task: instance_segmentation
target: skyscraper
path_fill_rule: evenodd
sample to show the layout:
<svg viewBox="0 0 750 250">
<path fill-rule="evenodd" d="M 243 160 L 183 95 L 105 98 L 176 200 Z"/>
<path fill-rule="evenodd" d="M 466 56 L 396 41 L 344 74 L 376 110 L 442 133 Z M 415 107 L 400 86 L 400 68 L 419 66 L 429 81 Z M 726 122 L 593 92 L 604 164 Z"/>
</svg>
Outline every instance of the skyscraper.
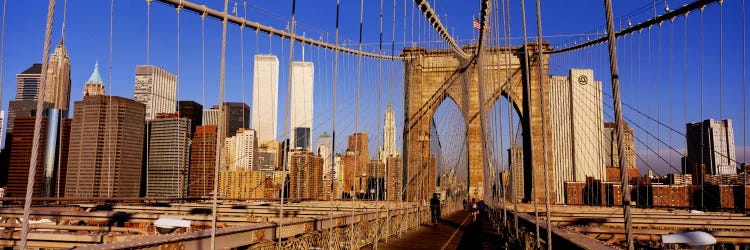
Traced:
<svg viewBox="0 0 750 250">
<path fill-rule="evenodd" d="M 200 104 L 193 101 L 188 101 L 184 100 L 178 102 L 178 109 L 179 117 L 184 118 L 189 118 L 191 123 L 190 138 L 194 135 L 197 126 L 202 125 L 203 113 L 203 106 Z"/>
<path fill-rule="evenodd" d="M 602 145 L 603 129 L 602 97 L 601 82 L 594 80 L 593 70 L 587 69 L 571 69 L 568 76 L 555 76 L 551 77 L 550 102 L 550 125 L 552 129 L 553 137 L 552 145 L 553 151 L 554 171 L 553 184 L 556 190 L 565 190 L 564 183 L 570 181 L 585 181 L 587 177 L 593 177 L 600 180 L 604 177 L 604 158 Z M 556 192 L 556 202 L 561 203 L 565 202 L 564 192 Z"/>
<path fill-rule="evenodd" d="M 255 55 L 253 89 L 252 118 L 252 128 L 258 132 L 258 138 L 261 143 L 277 139 L 278 92 L 279 64 L 277 57 L 273 55 Z"/>
<path fill-rule="evenodd" d="M 386 199 L 389 201 L 402 201 L 403 175 L 403 164 L 402 166 L 403 159 L 399 156 L 390 156 L 386 158 L 386 172 L 387 172 L 385 188 L 386 190 Z"/>
<path fill-rule="evenodd" d="M 398 156 L 399 154 L 398 150 L 396 146 L 395 121 L 395 115 L 391 104 L 389 104 L 385 113 L 384 132 L 383 143 L 383 147 L 380 151 L 379 155 L 381 162 L 386 163 L 388 157 L 393 156 Z"/>
<path fill-rule="evenodd" d="M 603 141 L 602 139 L 603 146 L 604 162 L 606 169 L 606 176 L 605 181 L 612 181 L 621 182 L 621 172 L 619 164 L 619 155 L 616 128 L 616 124 L 613 122 L 604 122 Z M 623 143 L 625 151 L 625 164 L 628 176 L 635 177 L 639 176 L 638 170 L 636 167 L 636 155 L 633 129 L 629 127 L 627 123 L 623 122 L 624 134 L 624 138 Z"/>
<path fill-rule="evenodd" d="M 151 65 L 137 65 L 136 72 L 134 94 L 134 100 L 138 101 L 146 106 L 146 110 L 145 119 L 154 119 L 157 113 L 174 113 L 176 108 L 176 97 L 177 77 L 173 74 L 159 67 Z"/>
<path fill-rule="evenodd" d="M 344 156 L 342 156 L 343 180 L 343 192 L 351 192 L 350 195 L 355 195 L 364 193 L 366 191 L 367 181 L 370 175 L 368 165 L 370 161 L 368 148 L 369 140 L 368 136 L 366 132 L 361 132 L 348 136 L 348 148 Z"/>
<path fill-rule="evenodd" d="M 196 132 L 192 140 L 191 147 L 191 158 L 189 172 L 189 180 L 188 193 L 190 197 L 205 197 L 212 193 L 214 182 L 214 175 L 216 159 L 217 139 L 217 125 L 205 125 L 196 127 Z"/>
<path fill-rule="evenodd" d="M 325 132 L 319 136 L 316 147 L 317 155 L 323 158 L 323 178 L 329 180 L 335 177 L 335 172 L 332 173 L 331 168 L 332 167 L 331 163 L 333 159 L 333 153 L 332 148 L 333 144 L 332 137 Z"/>
<path fill-rule="evenodd" d="M 694 173 L 700 163 L 705 166 L 705 174 L 718 175 L 737 174 L 737 167 L 733 128 L 731 119 L 723 120 L 717 120 L 709 119 L 702 122 L 690 123 L 686 124 L 686 133 L 688 153 L 686 161 L 687 165 L 688 173 L 693 174 L 693 180 L 699 180 L 703 178 L 695 178 L 703 173 Z"/>
<path fill-rule="evenodd" d="M 36 110 L 36 100 L 14 100 L 9 102 L 9 111 L 7 125 L 6 138 L 10 138 L 7 134 L 12 134 L 14 129 L 14 123 L 15 117 L 28 116 L 33 116 Z M 45 102 L 43 104 L 43 109 L 51 108 L 51 103 Z"/>
<path fill-rule="evenodd" d="M 309 127 L 297 127 L 295 128 L 294 129 L 294 148 L 299 148 L 308 149 L 310 148 L 311 140 L 311 135 L 310 137 L 311 132 Z"/>
<path fill-rule="evenodd" d="M 44 101 L 52 103 L 53 109 L 65 110 L 69 110 L 70 100 L 70 88 L 71 84 L 70 73 L 70 58 L 68 57 L 66 49 L 64 45 L 64 41 L 61 40 L 54 50 L 49 59 L 48 63 Z"/>
<path fill-rule="evenodd" d="M 71 123 L 71 119 L 67 118 L 58 109 L 50 109 L 40 112 L 42 116 L 39 141 L 40 145 L 38 153 L 33 192 L 33 197 L 64 197 L 64 189 L 66 180 Z M 36 118 L 35 116 L 20 116 L 15 119 L 15 130 L 12 153 L 10 159 L 8 178 L 7 194 L 14 197 L 23 197 L 26 193 Z"/>
<path fill-rule="evenodd" d="M 294 139 L 299 139 L 296 135 L 296 128 L 308 128 L 311 132 L 313 129 L 313 107 L 314 73 L 314 67 L 312 62 L 293 62 L 291 66 L 292 73 L 291 80 L 290 122 L 291 133 L 289 138 Z M 309 142 L 312 142 L 312 136 L 309 132 L 307 136 Z M 311 145 L 308 144 L 306 149 L 311 150 Z M 292 145 L 296 145 L 294 142 Z"/>
<path fill-rule="evenodd" d="M 65 195 L 69 197 L 135 197 L 139 195 L 142 163 L 145 115 L 145 105 L 130 99 L 114 96 L 95 95 L 83 97 L 83 100 L 75 102 L 74 119 L 72 124 L 68 171 L 65 189 Z"/>
<path fill-rule="evenodd" d="M 179 198 L 187 196 L 188 174 L 190 155 L 190 120 L 187 118 L 180 118 L 175 114 L 159 114 L 156 118 L 150 122 L 150 136 L 147 136 L 149 145 L 148 150 L 147 181 L 146 196 L 151 197 L 175 197 Z"/>
<path fill-rule="evenodd" d="M 281 142 L 273 140 L 265 142 L 259 144 L 258 152 L 258 164 L 255 169 L 259 170 L 268 171 L 273 171 L 278 169 L 281 164 Z"/>
<path fill-rule="evenodd" d="M 523 146 L 519 145 L 512 145 L 508 150 L 509 163 L 510 167 L 510 186 L 506 192 L 506 196 L 508 200 L 516 199 L 516 202 L 521 202 L 525 199 L 524 180 L 525 182 L 524 171 Z"/>
<path fill-rule="evenodd" d="M 220 196 L 233 199 L 255 199 L 264 198 L 266 180 L 266 175 L 263 171 L 239 169 L 233 170 L 221 170 L 219 173 L 219 181 L 218 190 Z M 268 181 L 270 182 L 270 177 Z"/>
<path fill-rule="evenodd" d="M 36 100 L 38 97 L 41 79 L 42 64 L 34 64 L 22 72 L 16 75 L 17 81 L 17 91 L 15 99 L 16 101 L 31 100 Z"/>
<path fill-rule="evenodd" d="M 225 126 L 222 133 L 226 135 L 226 137 L 231 137 L 235 135 L 240 128 L 249 128 L 250 108 L 245 103 L 239 102 L 225 102 L 223 106 Z M 218 124 L 221 110 L 219 105 L 213 105 L 211 109 L 207 110 L 204 110 L 205 125 L 209 125 Z"/>
<path fill-rule="evenodd" d="M 90 77 L 85 84 L 84 89 L 83 96 L 96 95 L 105 95 L 106 91 L 101 77 L 98 68 L 98 62 L 96 62 L 92 73 Z"/>
<path fill-rule="evenodd" d="M 302 149 L 295 149 L 290 152 L 290 169 L 289 173 L 290 200 L 301 200 L 318 199 L 323 195 L 322 168 L 323 161 L 321 157 L 315 155 L 308 150 Z"/>
<path fill-rule="evenodd" d="M 236 135 L 227 139 L 228 142 L 224 145 L 227 150 L 228 168 L 233 169 L 238 169 L 251 170 L 256 168 L 258 159 L 257 157 L 258 143 L 256 133 L 256 131 L 252 129 L 239 129 Z"/>
<path fill-rule="evenodd" d="M 215 107 L 209 109 L 203 110 L 203 121 L 202 125 L 204 126 L 211 125 L 218 125 L 218 123 L 220 111 L 217 106 L 213 106 Z"/>
</svg>

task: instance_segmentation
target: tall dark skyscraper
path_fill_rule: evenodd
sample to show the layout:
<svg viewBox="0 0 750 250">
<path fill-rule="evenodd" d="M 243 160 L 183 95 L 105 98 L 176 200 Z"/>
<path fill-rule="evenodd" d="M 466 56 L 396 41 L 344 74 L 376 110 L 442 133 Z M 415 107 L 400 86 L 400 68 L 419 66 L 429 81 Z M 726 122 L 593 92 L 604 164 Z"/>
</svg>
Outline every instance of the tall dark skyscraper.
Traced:
<svg viewBox="0 0 750 250">
<path fill-rule="evenodd" d="M 39 141 L 40 145 L 38 153 L 33 192 L 33 197 L 63 197 L 66 179 L 71 125 L 71 119 L 67 118 L 65 113 L 57 109 L 49 109 L 42 113 L 41 127 Z M 10 164 L 8 174 L 8 186 L 7 194 L 13 197 L 25 197 L 30 164 L 36 116 L 22 116 L 15 119 L 15 133 L 13 137 L 13 150 L 10 156 Z"/>
<path fill-rule="evenodd" d="M 204 197 L 210 195 L 213 189 L 216 158 L 217 142 L 217 125 L 209 125 L 207 126 L 197 126 L 195 135 L 192 139 L 191 150 L 191 156 L 189 173 L 188 197 Z"/>
<path fill-rule="evenodd" d="M 191 122 L 190 138 L 192 138 L 196 131 L 196 127 L 202 125 L 203 113 L 203 107 L 201 104 L 191 101 L 184 100 L 182 101 L 178 101 L 178 109 L 179 117 L 184 118 L 190 118 Z"/>
<path fill-rule="evenodd" d="M 142 161 L 145 117 L 145 105 L 130 99 L 115 96 L 97 95 L 90 95 L 74 103 L 74 118 L 72 126 L 67 181 L 64 194 L 69 197 L 135 197 L 139 196 Z"/>
<path fill-rule="evenodd" d="M 298 148 L 307 149 L 311 147 L 310 134 L 310 128 L 308 127 L 298 127 L 294 128 L 294 136 L 295 134 L 294 142 L 295 148 Z"/>
<path fill-rule="evenodd" d="M 722 175 L 733 174 L 737 174 L 737 167 L 733 128 L 731 119 L 723 120 L 716 120 L 711 119 L 700 122 L 686 124 L 686 135 L 688 152 L 686 162 L 688 173 L 693 174 L 694 181 L 700 179 L 695 177 L 703 173 L 696 172 L 701 163 L 705 170 L 705 174 Z"/>
<path fill-rule="evenodd" d="M 244 103 L 240 102 L 224 102 L 224 115 L 226 123 L 226 128 L 225 132 L 226 137 L 231 137 L 236 135 L 238 129 L 243 128 L 249 128 L 250 114 L 250 109 L 248 105 Z M 211 108 L 218 110 L 220 106 L 215 105 Z"/>
<path fill-rule="evenodd" d="M 147 180 L 146 185 L 146 196 L 151 197 L 187 197 L 188 173 L 188 169 L 190 158 L 190 123 L 188 118 L 178 118 L 176 114 L 158 114 L 155 119 L 150 121 L 150 125 L 148 140 L 148 155 L 149 153 L 146 175 Z"/>
</svg>

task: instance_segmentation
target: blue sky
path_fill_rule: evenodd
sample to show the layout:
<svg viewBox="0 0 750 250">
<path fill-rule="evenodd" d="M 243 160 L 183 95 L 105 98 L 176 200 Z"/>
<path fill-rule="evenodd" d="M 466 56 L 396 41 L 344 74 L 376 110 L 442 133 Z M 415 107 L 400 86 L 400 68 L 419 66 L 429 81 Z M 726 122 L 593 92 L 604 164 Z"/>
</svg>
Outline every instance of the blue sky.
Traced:
<svg viewBox="0 0 750 250">
<path fill-rule="evenodd" d="M 709 118 L 732 118 L 734 122 L 736 145 L 740 148 L 746 135 L 741 131 L 748 126 L 742 122 L 742 72 L 741 15 L 740 1 L 725 1 L 723 35 L 723 99 L 721 116 L 716 103 L 718 97 L 718 34 L 719 6 L 714 4 L 708 7 L 704 14 L 704 59 L 698 57 L 698 12 L 689 14 L 687 58 L 682 57 L 683 22 L 681 18 L 633 37 L 620 39 L 619 47 L 624 101 L 644 112 L 666 122 L 670 101 L 674 105 L 670 125 L 682 131 L 686 122 Z M 108 93 L 129 98 L 133 95 L 135 65 L 146 64 L 146 47 L 147 1 L 115 0 L 112 54 L 110 59 L 110 1 L 72 1 L 67 2 L 66 43 L 71 60 L 72 87 L 71 101 L 80 100 L 84 84 L 98 59 Z M 356 130 L 367 131 L 371 139 L 370 149 L 373 156 L 382 139 L 378 129 L 382 124 L 382 113 L 390 99 L 391 62 L 362 59 L 359 105 L 360 113 L 356 114 L 357 57 L 340 55 L 338 72 L 337 151 L 345 148 L 345 137 Z M 179 99 L 194 100 L 209 106 L 217 103 L 220 59 L 221 26 L 219 20 L 209 19 L 205 20 L 205 86 L 201 80 L 201 18 L 194 13 L 183 11 L 180 16 Z M 7 110 L 7 104 L 15 95 L 15 75 L 36 62 L 41 62 L 47 0 L 7 1 L 4 65 L 2 79 L 2 107 Z M 225 100 L 252 102 L 252 58 L 256 53 L 277 55 L 280 61 L 279 110 L 285 110 L 289 53 L 289 41 L 245 29 L 241 51 L 239 26 L 229 25 L 227 37 L 227 72 Z M 584 40 L 595 35 L 567 36 L 571 34 L 593 33 L 604 26 L 603 1 L 542 1 L 543 31 L 552 45 L 561 45 L 570 39 Z M 151 4 L 150 63 L 178 74 L 177 45 L 177 13 L 174 8 L 155 2 Z M 332 105 L 333 52 L 306 47 L 305 60 L 316 63 L 313 137 L 331 129 Z M 297 33 L 333 42 L 335 27 L 335 0 L 320 1 L 297 1 Z M 396 0 L 396 50 L 400 52 L 403 40 L 431 48 L 447 48 L 442 42 L 419 42 L 439 39 L 424 23 L 424 18 L 415 12 L 412 1 Z M 430 0 L 431 4 L 457 40 L 472 39 L 471 17 L 479 12 L 479 1 L 440 1 Z M 247 15 L 248 19 L 283 29 L 291 15 L 291 1 L 230 1 L 230 11 L 236 2 L 239 16 Z M 605 93 L 609 92 L 608 69 L 605 46 L 600 46 L 553 58 L 553 73 L 558 74 L 570 67 L 593 67 L 597 80 L 604 80 Z M 356 47 L 359 31 L 359 1 L 343 0 L 341 7 L 341 42 Z M 614 2 L 615 17 L 628 17 L 619 20 L 618 25 L 626 25 L 628 19 L 636 23 L 653 16 L 653 1 L 645 0 L 626 1 L 618 0 Z M 378 51 L 379 1 L 366 0 L 364 10 L 364 50 Z M 403 117 L 403 65 L 395 61 L 393 79 L 393 101 L 399 133 Z M 663 141 L 672 140 L 673 147 L 681 149 L 683 138 L 653 124 L 626 108 L 626 115 L 643 121 L 641 127 L 653 129 Z M 520 1 L 512 1 L 511 6 L 511 35 L 516 46 L 521 43 Z M 383 28 L 384 49 L 390 49 L 393 1 L 384 0 Z M 64 1 L 58 1 L 53 36 L 53 45 L 60 40 Z M 531 37 L 536 34 L 534 1 L 527 1 L 528 32 Z M 704 113 L 699 112 L 699 64 L 704 61 Z M 439 128 L 455 126 L 455 113 L 441 111 L 438 115 Z M 642 138 L 657 151 L 669 148 L 636 129 L 636 136 Z M 214 9 L 223 9 L 223 0 L 195 0 Z M 669 88 L 669 58 L 674 58 L 673 88 Z M 689 1 L 680 0 L 666 2 L 673 10 Z M 676 83 L 688 83 L 688 102 L 682 97 L 682 87 Z M 293 53 L 293 60 L 301 60 L 301 46 L 296 44 Z M 285 112 L 279 114 L 279 131 L 284 131 Z M 682 78 L 683 60 L 688 62 L 688 75 Z M 664 1 L 657 1 L 657 12 L 662 14 Z M 673 43 L 668 40 L 671 27 L 675 27 Z M 652 65 L 665 65 L 660 69 L 653 67 L 648 71 L 649 57 Z M 651 51 L 647 50 L 649 32 L 651 36 Z M 683 104 L 687 103 L 687 115 L 683 115 Z M 659 31 L 662 35 L 662 45 L 658 46 Z M 641 81 L 635 81 L 639 67 Z M 675 54 L 670 56 L 670 47 L 675 48 Z M 507 131 L 502 135 L 507 146 Z M 405 2 L 407 18 L 403 19 Z"/>
</svg>

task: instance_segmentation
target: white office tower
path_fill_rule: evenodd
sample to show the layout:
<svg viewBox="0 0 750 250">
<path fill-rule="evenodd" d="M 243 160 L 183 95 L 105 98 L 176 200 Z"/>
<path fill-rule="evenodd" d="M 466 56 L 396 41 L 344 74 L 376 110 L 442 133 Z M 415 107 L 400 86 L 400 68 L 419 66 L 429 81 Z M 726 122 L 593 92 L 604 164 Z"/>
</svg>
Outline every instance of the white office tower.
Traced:
<svg viewBox="0 0 750 250">
<path fill-rule="evenodd" d="M 332 138 L 327 132 L 325 132 L 319 136 L 316 147 L 317 155 L 323 158 L 323 164 L 322 168 L 323 178 L 329 181 L 332 177 L 335 178 L 336 173 L 331 173 L 331 167 L 332 169 L 331 163 L 333 159 L 332 150 L 333 143 Z"/>
<path fill-rule="evenodd" d="M 256 130 L 258 134 L 258 142 L 264 142 L 271 141 L 277 139 L 277 122 L 279 63 L 277 57 L 273 55 L 256 55 L 254 62 L 253 96 L 252 111 L 252 128 Z"/>
<path fill-rule="evenodd" d="M 600 180 L 604 179 L 603 135 L 603 119 L 601 81 L 594 81 L 593 70 L 587 69 L 571 69 L 569 76 L 552 76 L 550 86 L 550 124 L 553 135 L 553 161 L 554 173 L 553 182 L 556 190 L 565 190 L 564 183 L 570 181 L 585 181 L 587 177 L 593 177 Z M 557 192 L 557 204 L 564 202 L 565 192 Z"/>
<path fill-rule="evenodd" d="M 210 109 L 205 109 L 203 112 L 203 121 L 202 125 L 206 126 L 207 125 L 218 125 L 219 115 L 220 115 L 220 111 L 221 110 L 212 108 Z"/>
<path fill-rule="evenodd" d="M 134 94 L 134 100 L 146 105 L 146 119 L 154 119 L 157 113 L 174 113 L 176 110 L 176 97 L 177 77 L 173 74 L 159 67 L 151 65 L 137 65 L 136 72 Z"/>
<path fill-rule="evenodd" d="M 244 129 L 240 128 L 235 136 L 225 139 L 225 149 L 226 168 L 232 170 L 253 170 L 257 165 L 257 154 L 258 144 L 256 131 L 252 129 Z"/>
<path fill-rule="evenodd" d="M 705 168 L 705 174 L 716 175 L 732 175 L 737 174 L 737 166 L 735 146 L 734 133 L 731 119 L 721 120 L 708 119 L 701 122 L 686 124 L 686 134 L 688 153 L 686 161 L 688 169 L 692 169 L 698 164 L 703 164 Z"/>
<path fill-rule="evenodd" d="M 307 133 L 306 138 L 302 138 L 296 135 L 297 128 L 307 128 L 307 130 L 303 129 L 299 131 L 313 131 L 313 103 L 314 67 L 312 62 L 292 62 L 292 72 L 291 81 L 292 85 L 291 94 L 290 130 L 291 130 L 289 138 L 295 142 L 290 145 L 297 145 L 297 141 L 307 141 L 305 149 L 312 150 L 309 142 L 312 142 L 312 136 L 310 132 Z"/>
<path fill-rule="evenodd" d="M 395 118 L 395 114 L 392 108 L 392 104 L 389 104 L 385 113 L 384 132 L 383 143 L 383 147 L 380 151 L 379 157 L 382 163 L 386 165 L 386 159 L 390 156 L 396 156 L 400 155 L 396 146 Z"/>
</svg>

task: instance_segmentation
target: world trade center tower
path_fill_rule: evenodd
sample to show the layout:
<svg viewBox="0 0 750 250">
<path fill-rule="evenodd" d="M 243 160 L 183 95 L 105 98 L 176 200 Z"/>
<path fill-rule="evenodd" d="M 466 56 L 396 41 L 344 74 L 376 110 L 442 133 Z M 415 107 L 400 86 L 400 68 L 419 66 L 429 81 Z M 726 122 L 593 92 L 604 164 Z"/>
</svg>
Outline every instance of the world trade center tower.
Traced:
<svg viewBox="0 0 750 250">
<path fill-rule="evenodd" d="M 254 66 L 253 95 L 252 112 L 252 128 L 256 130 L 258 137 L 258 142 L 264 142 L 276 140 L 277 134 L 277 116 L 278 112 L 277 108 L 278 94 L 279 63 L 277 57 L 273 55 L 265 54 L 263 55 L 255 55 Z"/>
</svg>

